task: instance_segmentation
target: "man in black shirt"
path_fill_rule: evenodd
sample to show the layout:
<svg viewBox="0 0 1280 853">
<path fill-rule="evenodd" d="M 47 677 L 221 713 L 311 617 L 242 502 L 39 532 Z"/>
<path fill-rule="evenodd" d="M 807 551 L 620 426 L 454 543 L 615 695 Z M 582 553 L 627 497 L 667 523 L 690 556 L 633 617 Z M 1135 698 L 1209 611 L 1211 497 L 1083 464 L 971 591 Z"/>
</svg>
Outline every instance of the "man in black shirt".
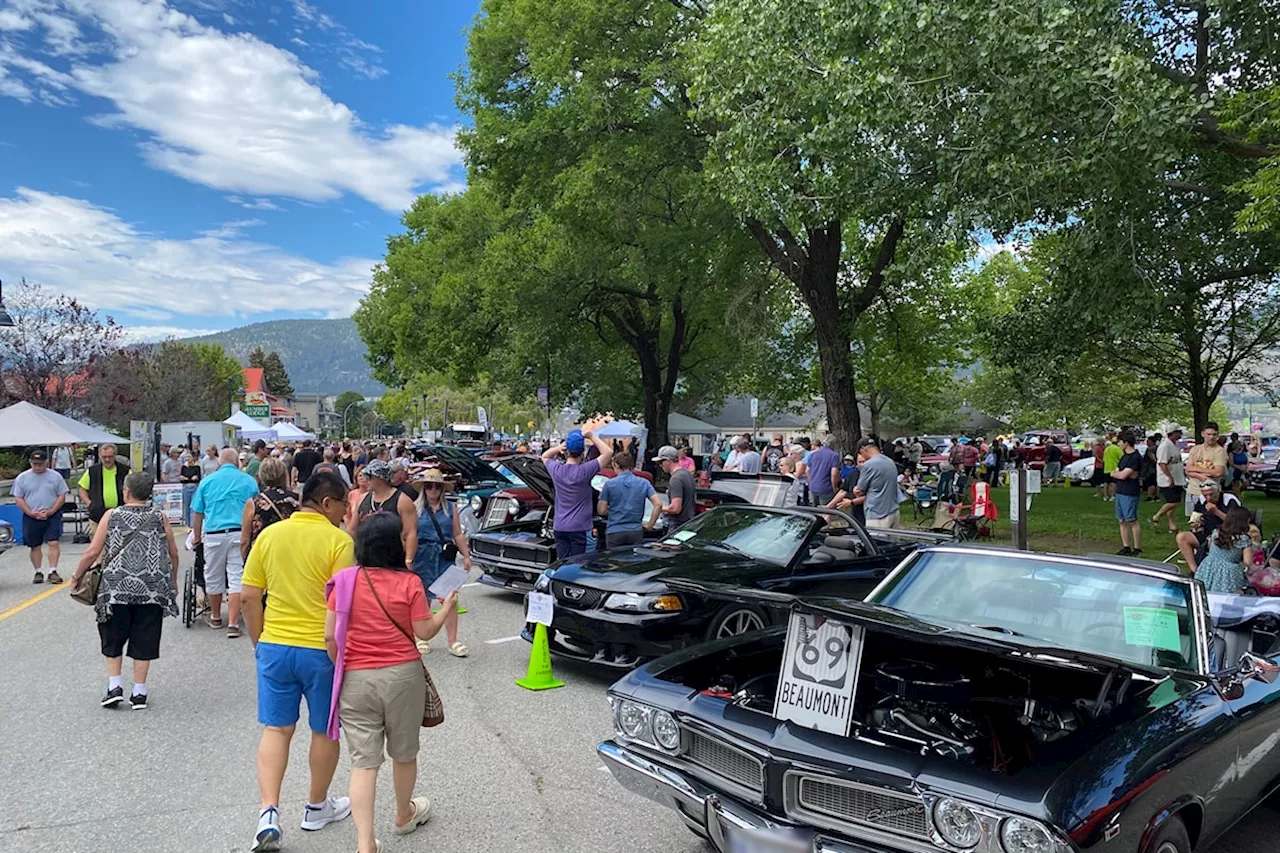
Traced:
<svg viewBox="0 0 1280 853">
<path fill-rule="evenodd" d="M 1047 484 L 1052 484 L 1056 482 L 1061 472 L 1062 450 L 1057 446 L 1052 437 L 1048 437 L 1047 442 L 1045 468 L 1043 473 L 1044 479 Z"/>
<path fill-rule="evenodd" d="M 1138 509 L 1141 492 L 1141 481 L 1142 457 L 1136 450 L 1136 438 L 1131 430 L 1122 430 L 1118 438 L 1123 454 L 1116 469 L 1110 474 L 1115 483 L 1115 514 L 1119 523 L 1122 546 L 1118 553 L 1125 556 L 1141 554 L 1140 527 L 1138 520 Z"/>
<path fill-rule="evenodd" d="M 866 495 L 855 492 L 859 479 L 859 468 L 856 464 L 844 477 L 841 483 L 840 489 L 828 506 L 847 512 L 861 525 L 866 526 L 864 506 Z M 861 462 L 861 454 L 856 461 Z"/>
<path fill-rule="evenodd" d="M 1207 480 L 1202 485 L 1199 499 L 1194 502 L 1191 517 L 1191 531 L 1183 531 L 1176 534 L 1175 540 L 1188 567 L 1193 571 L 1197 564 L 1195 557 L 1202 545 L 1210 539 L 1225 518 L 1227 509 L 1234 505 L 1242 505 L 1237 496 L 1229 492 L 1224 493 L 1216 481 Z"/>
<path fill-rule="evenodd" d="M 314 469 L 322 460 L 321 454 L 315 450 L 311 440 L 304 440 L 303 449 L 295 454 L 293 466 L 295 481 L 299 487 L 310 477 Z"/>
</svg>

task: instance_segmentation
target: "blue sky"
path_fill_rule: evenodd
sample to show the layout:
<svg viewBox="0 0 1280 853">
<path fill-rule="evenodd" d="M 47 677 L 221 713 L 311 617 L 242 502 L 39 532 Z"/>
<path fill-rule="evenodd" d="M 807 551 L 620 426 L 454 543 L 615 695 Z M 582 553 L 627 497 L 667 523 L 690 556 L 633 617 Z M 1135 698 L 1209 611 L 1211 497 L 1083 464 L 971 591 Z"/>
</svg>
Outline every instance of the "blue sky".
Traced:
<svg viewBox="0 0 1280 853">
<path fill-rule="evenodd" d="M 0 279 L 12 284 L 22 277 L 75 296 L 126 325 L 137 340 L 179 336 L 283 317 L 348 316 L 369 284 L 370 272 L 404 208 L 420 193 L 457 190 L 465 177 L 454 139 L 459 120 L 449 75 L 462 65 L 466 28 L 478 10 L 479 0 L 8 0 L 0 0 Z"/>
</svg>

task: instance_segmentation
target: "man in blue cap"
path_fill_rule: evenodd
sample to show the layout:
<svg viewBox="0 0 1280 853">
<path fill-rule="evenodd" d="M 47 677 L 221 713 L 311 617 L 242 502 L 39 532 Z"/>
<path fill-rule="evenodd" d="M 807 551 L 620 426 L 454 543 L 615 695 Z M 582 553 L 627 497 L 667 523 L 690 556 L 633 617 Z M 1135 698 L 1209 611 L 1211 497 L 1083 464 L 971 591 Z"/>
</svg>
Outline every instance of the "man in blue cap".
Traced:
<svg viewBox="0 0 1280 853">
<path fill-rule="evenodd" d="M 588 534 L 592 527 L 593 517 L 593 493 L 590 480 L 601 472 L 601 467 L 610 464 L 614 452 L 612 446 L 589 431 L 585 432 L 575 429 L 570 432 L 563 443 L 545 450 L 542 457 L 554 486 L 553 529 L 558 559 L 563 559 L 585 553 Z M 600 453 L 598 457 L 589 461 L 583 461 L 588 439 Z"/>
</svg>

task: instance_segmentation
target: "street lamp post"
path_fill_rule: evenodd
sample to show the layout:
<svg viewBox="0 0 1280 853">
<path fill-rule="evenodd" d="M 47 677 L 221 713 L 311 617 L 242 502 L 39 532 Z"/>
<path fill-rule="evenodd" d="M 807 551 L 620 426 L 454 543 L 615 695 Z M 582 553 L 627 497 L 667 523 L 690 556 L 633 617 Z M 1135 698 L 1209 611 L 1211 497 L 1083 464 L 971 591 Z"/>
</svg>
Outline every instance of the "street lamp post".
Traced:
<svg viewBox="0 0 1280 853">
<path fill-rule="evenodd" d="M 362 401 L 353 401 L 344 408 L 343 417 L 343 437 L 344 439 L 348 437 L 347 424 L 347 415 L 351 407 L 357 405 Z"/>
</svg>

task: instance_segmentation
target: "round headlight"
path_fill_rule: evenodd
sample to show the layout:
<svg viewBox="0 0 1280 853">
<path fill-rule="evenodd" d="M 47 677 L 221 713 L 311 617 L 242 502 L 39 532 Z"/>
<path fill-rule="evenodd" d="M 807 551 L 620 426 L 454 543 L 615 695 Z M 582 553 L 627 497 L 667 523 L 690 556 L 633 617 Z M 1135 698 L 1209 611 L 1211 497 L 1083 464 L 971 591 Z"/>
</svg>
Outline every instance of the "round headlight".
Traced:
<svg viewBox="0 0 1280 853">
<path fill-rule="evenodd" d="M 669 712 L 658 710 L 652 714 L 652 727 L 654 736 L 659 746 L 670 751 L 678 750 L 680 743 L 680 731 L 677 723 Z"/>
<path fill-rule="evenodd" d="M 483 499 L 478 495 L 473 495 L 470 501 L 470 507 L 474 513 L 478 514 L 482 511 L 483 505 Z"/>
<path fill-rule="evenodd" d="M 982 830 L 978 816 L 969 808 L 956 800 L 945 798 L 936 803 L 933 810 L 935 828 L 945 841 L 957 848 L 974 848 L 981 840 Z"/>
<path fill-rule="evenodd" d="M 648 739 L 648 732 L 646 731 L 648 715 L 645 708 L 633 702 L 623 701 L 619 708 L 618 717 L 619 727 L 626 736 L 639 739 Z"/>
<path fill-rule="evenodd" d="M 1054 841 L 1046 828 L 1037 822 L 1019 817 L 1013 817 L 1004 822 L 1001 829 L 1001 841 L 1007 853 L 1051 853 L 1054 849 Z"/>
<path fill-rule="evenodd" d="M 12 527 L 8 525 L 0 525 L 0 543 L 8 543 L 13 541 L 14 537 L 14 531 Z"/>
</svg>

